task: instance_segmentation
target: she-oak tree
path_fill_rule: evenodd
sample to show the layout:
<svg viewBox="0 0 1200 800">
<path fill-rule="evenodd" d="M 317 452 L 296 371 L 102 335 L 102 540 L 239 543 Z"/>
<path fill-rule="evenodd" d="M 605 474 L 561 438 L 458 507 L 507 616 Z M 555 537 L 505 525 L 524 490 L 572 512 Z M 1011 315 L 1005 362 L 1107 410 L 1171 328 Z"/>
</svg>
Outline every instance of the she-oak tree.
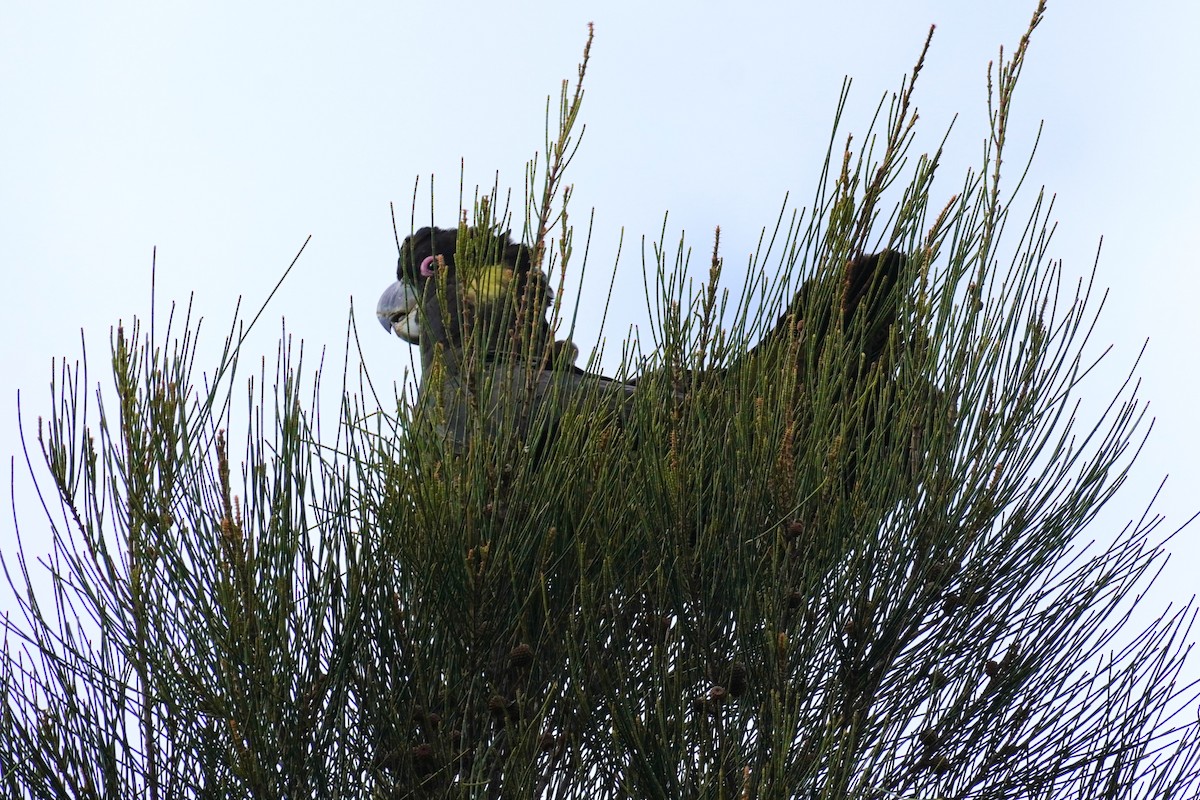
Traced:
<svg viewBox="0 0 1200 800">
<path fill-rule="evenodd" d="M 1143 409 L 1126 383 L 1102 418 L 1081 430 L 1071 411 L 1085 376 L 1090 285 L 1062 293 L 1060 267 L 1048 261 L 1050 204 L 1039 193 L 1020 235 L 1001 250 L 1013 196 L 1001 192 L 1000 169 L 1013 94 L 1041 3 L 1024 38 L 995 74 L 986 162 L 943 204 L 929 198 L 941 151 L 908 161 L 920 59 L 859 153 L 829 154 L 811 212 L 782 216 L 756 257 L 736 305 L 717 289 L 724 262 L 715 246 L 708 283 L 695 295 L 685 290 L 683 252 L 672 270 L 662 249 L 654 253 L 655 354 L 634 377 L 635 348 L 626 353 L 619 410 L 601 382 L 548 402 L 554 424 L 533 442 L 466 403 L 462 424 L 485 436 L 447 437 L 437 402 L 379 401 L 368 379 L 345 389 L 333 441 L 320 434 L 315 372 L 285 338 L 273 373 L 250 379 L 247 406 L 234 399 L 242 327 L 236 325 L 212 379 L 196 381 L 193 320 L 169 320 L 162 340 L 134 325 L 113 335 L 113 388 L 89 400 L 86 369 L 63 364 L 53 387 L 56 404 L 35 435 L 51 475 L 42 492 L 54 536 L 49 592 L 39 592 L 23 552 L 4 558 L 24 619 L 8 620 L 0 740 L 0 783 L 11 797 L 633 797 L 690 798 L 1193 797 L 1198 789 L 1197 723 L 1173 717 L 1195 697 L 1176 684 L 1194 613 L 1188 605 L 1139 632 L 1128 631 L 1129 598 L 1145 587 L 1163 553 L 1146 518 L 1105 548 L 1078 549 L 1076 540 L 1123 481 L 1142 430 Z M 492 398 L 489 339 L 498 329 L 526 365 L 499 388 L 513 408 L 546 370 L 575 368 L 546 344 L 563 325 L 563 292 L 522 305 L 517 287 L 561 281 L 573 252 L 563 171 L 574 151 L 587 49 L 573 94 L 564 86 L 556 137 L 548 137 L 544 173 L 529 167 L 525 235 L 531 280 L 498 283 L 507 311 L 459 319 L 460 385 Z M 456 271 L 429 289 L 471 299 L 500 260 L 488 251 L 507 218 L 494 191 L 454 241 Z M 848 263 L 885 247 L 900 253 L 882 328 L 847 304 Z M 247 427 L 241 462 L 230 457 L 226 430 Z M 445 347 L 422 381 L 446 381 Z"/>
</svg>

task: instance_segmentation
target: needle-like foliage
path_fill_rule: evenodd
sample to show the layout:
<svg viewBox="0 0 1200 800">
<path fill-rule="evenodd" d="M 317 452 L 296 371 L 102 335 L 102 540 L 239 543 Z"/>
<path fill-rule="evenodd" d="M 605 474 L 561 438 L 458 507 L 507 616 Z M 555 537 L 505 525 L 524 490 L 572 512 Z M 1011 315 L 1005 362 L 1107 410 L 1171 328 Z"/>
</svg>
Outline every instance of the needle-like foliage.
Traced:
<svg viewBox="0 0 1200 800">
<path fill-rule="evenodd" d="M 55 405 L 25 441 L 49 468 L 40 485 L 55 549 L 35 568 L 20 551 L 3 559 L 23 615 L 7 621 L 0 734 L 0 784 L 7 796 L 37 798 L 349 797 L 610 798 L 1185 798 L 1200 790 L 1196 723 L 1175 717 L 1194 697 L 1178 681 L 1194 615 L 1188 605 L 1137 631 L 1126 623 L 1164 555 L 1150 514 L 1102 545 L 1084 546 L 1097 513 L 1122 484 L 1147 426 L 1132 380 L 1119 387 L 1101 419 L 1079 421 L 1074 414 L 1090 373 L 1085 348 L 1095 312 L 1090 283 L 1070 287 L 1049 257 L 1051 203 L 1038 194 L 1019 234 L 1007 231 L 1012 198 L 999 181 L 1012 99 L 1030 34 L 994 74 L 991 136 L 982 166 L 946 201 L 929 196 L 941 153 L 911 157 L 920 62 L 881 110 L 860 151 L 832 147 L 810 212 L 783 217 L 761 246 L 734 304 L 718 288 L 724 264 L 716 241 L 707 283 L 693 293 L 685 277 L 686 255 L 657 248 L 646 268 L 654 352 L 627 347 L 623 376 L 638 378 L 617 404 L 599 382 L 563 396 L 535 441 L 481 425 L 464 449 L 436 435 L 435 404 L 378 397 L 368 379 L 351 388 L 347 369 L 336 430 L 320 429 L 320 376 L 285 335 L 272 373 L 262 368 L 240 401 L 234 378 L 245 330 L 237 325 L 215 370 L 200 375 L 191 314 L 161 331 L 118 327 L 112 338 L 113 385 L 92 395 L 85 361 L 55 372 Z M 543 164 L 527 174 L 526 240 L 535 266 L 558 280 L 576 263 L 563 174 L 576 145 L 587 49 L 574 90 L 566 84 Z M 853 300 L 873 313 L 848 314 L 854 257 L 887 249 L 904 254 L 894 286 Z M 495 191 L 460 232 L 461 267 L 504 215 Z M 557 291 L 550 326 L 571 333 L 570 303 Z"/>
</svg>

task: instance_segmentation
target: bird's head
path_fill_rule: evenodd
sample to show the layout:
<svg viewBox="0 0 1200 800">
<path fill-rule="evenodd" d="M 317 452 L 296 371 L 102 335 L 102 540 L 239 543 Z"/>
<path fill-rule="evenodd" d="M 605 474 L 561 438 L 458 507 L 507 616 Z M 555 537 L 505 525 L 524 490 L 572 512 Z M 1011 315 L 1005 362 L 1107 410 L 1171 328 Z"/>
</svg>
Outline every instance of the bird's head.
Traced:
<svg viewBox="0 0 1200 800">
<path fill-rule="evenodd" d="M 377 316 L 382 326 L 402 339 L 421 348 L 423 361 L 431 357 L 437 344 L 456 352 L 472 339 L 486 359 L 491 360 L 503 354 L 540 355 L 541 349 L 553 340 L 546 313 L 554 296 L 543 273 L 533 270 L 529 248 L 511 241 L 507 234 L 467 229 L 461 237 L 458 229 L 421 228 L 403 241 L 400 249 L 396 281 L 383 292 L 377 306 Z"/>
</svg>

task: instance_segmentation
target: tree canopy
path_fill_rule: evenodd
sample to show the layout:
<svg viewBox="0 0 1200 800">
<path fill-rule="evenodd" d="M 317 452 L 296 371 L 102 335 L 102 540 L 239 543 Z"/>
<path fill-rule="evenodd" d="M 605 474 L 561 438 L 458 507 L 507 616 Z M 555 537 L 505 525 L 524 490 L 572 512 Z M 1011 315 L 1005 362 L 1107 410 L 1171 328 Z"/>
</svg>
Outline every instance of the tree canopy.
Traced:
<svg viewBox="0 0 1200 800">
<path fill-rule="evenodd" d="M 1143 631 L 1130 630 L 1129 613 L 1165 554 L 1149 513 L 1106 545 L 1083 545 L 1089 525 L 1125 480 L 1147 424 L 1131 377 L 1099 419 L 1078 421 L 1074 410 L 1093 364 L 1087 339 L 1097 306 L 1090 281 L 1071 286 L 1050 254 L 1052 200 L 1036 192 L 1024 223 L 1008 226 L 1021 181 L 1000 182 L 1012 99 L 1042 3 L 1026 34 L 989 79 L 991 132 L 982 163 L 950 198 L 930 197 L 941 152 L 913 155 L 914 91 L 926 51 L 856 146 L 835 127 L 811 206 L 779 215 L 751 264 L 735 301 L 720 287 L 727 270 L 716 235 L 707 281 L 695 291 L 687 279 L 687 248 L 658 247 L 646 268 L 653 343 L 627 345 L 620 377 L 634 387 L 617 415 L 602 391 L 580 391 L 556 406 L 553 430 L 537 442 L 502 432 L 457 443 L 430 433 L 424 404 L 379 394 L 367 373 L 345 369 L 335 427 L 321 427 L 318 368 L 285 336 L 273 368 L 242 380 L 241 346 L 251 321 L 235 321 L 218 364 L 199 373 L 192 312 L 113 331 L 111 386 L 92 394 L 85 362 L 59 366 L 54 406 L 25 441 L 46 460 L 41 495 L 54 536 L 50 592 L 40 592 L 25 552 L 3 558 L 24 617 L 7 621 L 0 779 L 10 797 L 640 797 L 682 798 L 1191 797 L 1198 788 L 1197 723 L 1178 716 L 1195 694 L 1177 683 L 1194 616 L 1191 605 L 1167 612 Z M 579 261 L 564 174 L 576 147 L 588 48 L 573 88 L 565 82 L 542 162 L 531 163 L 519 211 L 533 267 L 559 288 L 547 310 L 551 330 L 573 333 L 561 277 Z M 847 263 L 883 249 L 902 253 L 886 327 L 847 313 Z M 472 236 L 508 227 L 513 213 L 498 187 L 473 201 L 456 247 L 468 266 Z"/>
</svg>

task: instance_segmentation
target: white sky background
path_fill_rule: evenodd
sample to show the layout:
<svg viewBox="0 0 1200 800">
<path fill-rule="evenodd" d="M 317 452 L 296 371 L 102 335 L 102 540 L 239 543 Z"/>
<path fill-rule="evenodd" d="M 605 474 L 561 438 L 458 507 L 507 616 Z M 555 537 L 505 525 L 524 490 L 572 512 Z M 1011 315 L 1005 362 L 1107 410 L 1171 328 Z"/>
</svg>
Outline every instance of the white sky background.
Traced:
<svg viewBox="0 0 1200 800">
<path fill-rule="evenodd" d="M 148 313 L 152 248 L 158 246 L 158 307 L 195 293 L 195 310 L 205 318 L 201 368 L 209 372 L 239 294 L 256 309 L 310 233 L 313 240 L 247 345 L 248 363 L 274 359 L 281 318 L 312 355 L 327 347 L 328 386 L 337 387 L 350 302 L 358 309 L 366 365 L 378 386 L 399 377 L 411 362 L 407 346 L 375 325 L 377 295 L 395 276 L 390 200 L 406 225 L 415 176 L 422 175 L 418 224 L 429 221 L 428 174 L 436 174 L 438 224 L 455 225 L 461 158 L 467 186 L 523 188 L 524 163 L 542 146 L 545 102 L 576 69 L 590 19 L 597 25 L 582 117 L 588 131 L 569 176 L 580 253 L 591 208 L 596 226 L 576 339 L 586 353 L 597 338 L 601 303 L 622 226 L 627 237 L 607 331 L 610 366 L 630 323 L 646 326 L 638 241 L 657 238 L 667 209 L 669 246 L 686 229 L 698 274 L 705 274 L 713 227 L 722 226 L 727 285 L 735 287 L 763 226 L 773 225 L 786 190 L 800 206 L 814 196 L 843 74 L 855 78 L 843 130 L 862 135 L 879 98 L 911 70 L 931 22 L 939 26 L 915 97 L 922 117 L 914 153 L 932 150 L 958 111 L 938 190 L 945 199 L 980 160 L 986 129 L 985 67 L 1002 43 L 1010 53 L 1027 24 L 1035 2 L 889 1 L 754 3 L 379 3 L 5 4 L 0 13 L 0 260 L 7 301 L 0 323 L 0 455 L 15 455 L 16 514 L 29 553 L 47 551 L 46 525 L 18 449 L 17 390 L 28 432 L 49 412 L 50 359 L 79 357 L 81 328 L 88 342 L 92 381 L 105 380 L 110 326 Z M 1131 481 L 1093 528 L 1105 540 L 1140 511 L 1165 473 L 1171 476 L 1157 509 L 1173 529 L 1199 509 L 1196 414 L 1196 221 L 1200 216 L 1200 161 L 1196 157 L 1199 4 L 1054 1 L 1034 40 L 1013 113 L 1007 187 L 1015 183 L 1040 119 L 1047 123 L 1020 210 L 1042 184 L 1057 195 L 1054 255 L 1072 278 L 1088 274 L 1103 235 L 1098 284 L 1113 289 L 1094 342 L 1115 347 L 1106 368 L 1084 386 L 1094 412 L 1106 405 L 1147 336 L 1151 346 L 1138 372 L 1157 423 Z M 1175 555 L 1143 610 L 1156 611 L 1195 592 L 1196 534 L 1187 530 L 1171 544 Z M 2 514 L 0 549 L 11 554 L 15 540 L 12 514 Z"/>
</svg>

